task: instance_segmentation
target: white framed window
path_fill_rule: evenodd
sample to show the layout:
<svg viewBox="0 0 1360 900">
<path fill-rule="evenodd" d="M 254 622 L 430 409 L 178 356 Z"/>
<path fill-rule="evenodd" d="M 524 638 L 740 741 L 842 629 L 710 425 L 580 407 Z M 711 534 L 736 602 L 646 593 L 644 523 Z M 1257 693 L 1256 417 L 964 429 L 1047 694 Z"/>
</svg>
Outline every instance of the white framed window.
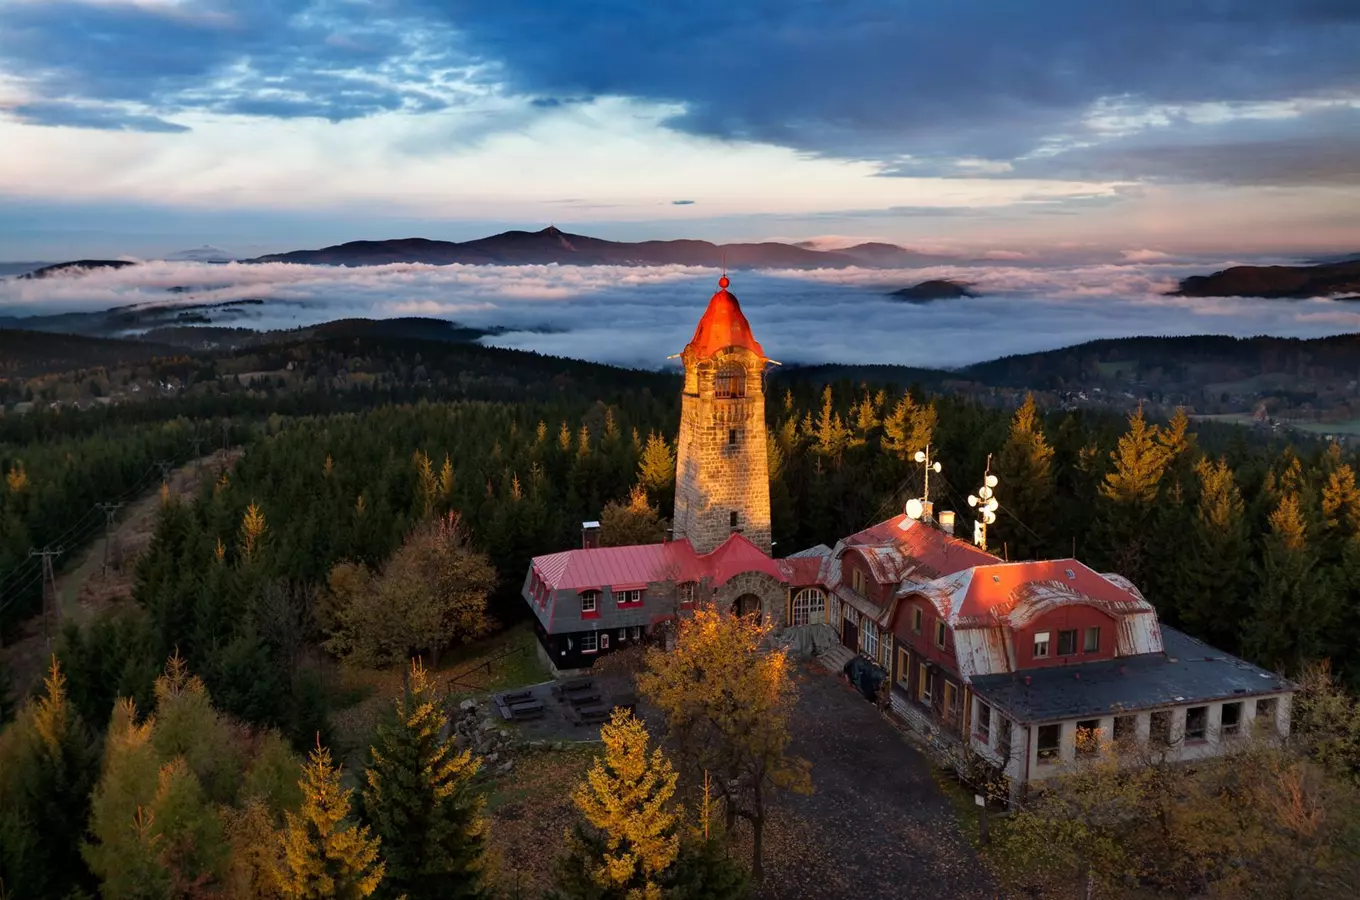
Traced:
<svg viewBox="0 0 1360 900">
<path fill-rule="evenodd" d="M 636 605 L 642 603 L 642 590 L 638 589 L 633 589 L 629 590 L 614 591 L 614 597 L 617 604 L 621 606 L 632 605 Z"/>
<path fill-rule="evenodd" d="M 624 627 L 619 629 L 618 634 L 618 640 L 621 642 L 626 642 L 628 638 L 628 627 Z"/>
<path fill-rule="evenodd" d="M 1057 764 L 1060 760 L 1062 729 L 1060 724 L 1039 725 L 1037 736 L 1037 748 L 1038 764 L 1043 765 Z"/>
<path fill-rule="evenodd" d="M 878 654 L 878 631 L 874 621 L 866 617 L 863 621 L 861 627 L 861 649 L 868 656 L 876 659 Z"/>
<path fill-rule="evenodd" d="M 632 639 L 637 640 L 641 639 L 642 633 L 642 626 L 633 626 L 632 631 Z"/>
<path fill-rule="evenodd" d="M 1242 711 L 1242 702 L 1226 702 L 1222 704 L 1221 711 L 1220 731 L 1223 736 L 1235 736 L 1241 733 Z"/>
<path fill-rule="evenodd" d="M 793 599 L 792 614 L 792 625 L 797 626 L 812 624 L 822 624 L 826 622 L 826 601 L 825 594 L 818 588 L 805 588 L 797 593 Z"/>
<path fill-rule="evenodd" d="M 1034 638 L 1033 657 L 1037 659 L 1047 658 L 1049 656 L 1050 636 L 1050 632 L 1045 631 L 1036 633 Z"/>
<path fill-rule="evenodd" d="M 598 611 L 600 592 L 596 591 L 586 591 L 581 594 L 581 610 L 583 614 L 594 613 Z"/>
<path fill-rule="evenodd" d="M 598 649 L 598 635 L 592 631 L 581 635 L 581 651 L 584 653 L 595 653 Z"/>
<path fill-rule="evenodd" d="M 695 602 L 698 584 L 693 581 L 687 581 L 678 585 L 678 594 L 679 600 L 682 606 L 691 606 Z"/>
</svg>

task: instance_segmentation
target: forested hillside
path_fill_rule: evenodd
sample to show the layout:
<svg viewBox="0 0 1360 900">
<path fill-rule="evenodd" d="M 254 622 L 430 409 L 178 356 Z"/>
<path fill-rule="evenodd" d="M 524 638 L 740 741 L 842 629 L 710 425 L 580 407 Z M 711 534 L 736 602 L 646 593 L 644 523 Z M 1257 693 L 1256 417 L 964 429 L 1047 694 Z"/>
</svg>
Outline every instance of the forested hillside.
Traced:
<svg viewBox="0 0 1360 900">
<path fill-rule="evenodd" d="M 137 561 L 134 596 L 84 623 L 70 623 L 54 645 L 57 669 L 0 749 L 16 772 L 43 771 L 41 716 L 62 717 L 67 783 L 44 803 L 41 823 L 0 815 L 0 875 L 9 884 L 43 885 L 36 897 L 98 888 L 111 897 L 121 832 L 103 823 L 117 792 L 108 779 L 149 738 L 166 766 L 184 752 L 210 830 L 228 857 L 146 858 L 152 871 L 238 885 L 252 830 L 284 828 L 283 812 L 297 807 L 289 754 L 331 742 L 335 713 L 346 701 L 326 679 L 335 664 L 391 667 L 415 652 L 431 659 L 526 615 L 518 593 L 530 556 L 575 546 L 582 520 L 606 517 L 606 526 L 656 531 L 671 505 L 679 384 L 675 378 L 477 347 L 334 338 L 252 350 L 239 369 L 276 373 L 258 385 L 197 377 L 190 362 L 183 392 L 151 402 L 82 412 L 45 413 L 0 422 L 0 630 L 11 641 L 41 605 L 41 570 L 30 549 L 61 546 L 68 560 L 104 526 L 94 505 L 157 489 L 161 463 L 183 462 L 224 443 L 245 448 L 234 468 L 205 468 L 198 501 L 164 500 L 150 550 Z M 1291 446 L 1241 430 L 1214 428 L 1198 433 L 1184 414 L 1162 422 L 1149 416 L 986 406 L 970 398 L 792 373 L 770 379 L 768 443 L 776 556 L 827 543 L 896 513 L 922 486 L 914 452 L 929 444 L 944 470 L 930 482 L 937 508 L 953 508 L 968 529 L 965 496 L 980 485 L 989 460 L 1002 508 L 991 545 L 1011 558 L 1071 555 L 1134 580 L 1166 621 L 1265 666 L 1295 675 L 1322 658 L 1353 688 L 1360 682 L 1360 501 L 1354 453 L 1320 442 Z M 11 717 L 34 673 L 0 677 L 0 713 Z M 206 735 L 220 729 L 224 757 L 182 734 L 189 708 Z M 18 853 L 9 837 L 27 830 L 43 838 Z M 330 779 L 327 760 L 314 757 L 306 779 Z M 77 850 L 91 821 L 97 849 Z M 12 782 L 0 785 L 0 799 L 18 797 Z M 178 800 L 158 798 L 167 818 Z"/>
</svg>

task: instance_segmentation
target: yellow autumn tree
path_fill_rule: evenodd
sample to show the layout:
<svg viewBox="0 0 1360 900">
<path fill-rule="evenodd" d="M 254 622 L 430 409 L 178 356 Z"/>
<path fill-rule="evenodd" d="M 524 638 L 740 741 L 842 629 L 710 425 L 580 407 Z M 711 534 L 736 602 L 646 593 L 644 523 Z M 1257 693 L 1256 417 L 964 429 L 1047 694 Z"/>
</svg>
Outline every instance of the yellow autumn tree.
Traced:
<svg viewBox="0 0 1360 900">
<path fill-rule="evenodd" d="M 439 474 L 439 494 L 445 504 L 451 503 L 453 497 L 454 481 L 454 472 L 450 456 L 446 453 L 444 461 Z"/>
<path fill-rule="evenodd" d="M 603 835 L 605 852 L 592 876 L 601 887 L 626 890 L 630 900 L 653 900 L 660 897 L 660 876 L 675 863 L 680 849 L 679 810 L 673 803 L 678 774 L 659 747 L 649 750 L 649 736 L 643 723 L 626 710 L 616 709 L 610 722 L 600 730 L 605 749 L 603 758 L 597 758 L 583 783 L 576 790 L 572 799 L 587 821 Z"/>
<path fill-rule="evenodd" d="M 367 827 L 354 824 L 349 820 L 352 791 L 342 787 L 340 769 L 333 764 L 328 750 L 319 746 L 311 753 L 300 784 L 303 790 L 303 802 L 298 814 L 286 813 L 286 825 L 280 838 L 284 857 L 277 875 L 280 892 L 290 900 L 359 900 L 373 894 L 382 880 L 385 867 L 379 859 L 379 841 L 372 837 Z"/>
<path fill-rule="evenodd" d="M 250 561 L 259 548 L 260 543 L 268 528 L 264 514 L 256 502 L 252 501 L 244 514 L 240 528 L 240 552 L 244 560 Z"/>
<path fill-rule="evenodd" d="M 763 835 L 769 797 L 777 790 L 810 791 L 809 763 L 790 754 L 788 721 L 797 697 L 786 649 L 771 647 L 767 639 L 773 626 L 753 616 L 738 616 L 701 606 L 691 619 L 680 620 L 674 652 L 653 648 L 647 652 L 645 671 L 637 678 L 640 693 L 664 713 L 670 734 L 685 764 L 698 781 L 705 771 L 725 773 L 715 784 L 725 808 L 729 832 L 738 817 L 751 824 L 753 835 L 752 873 L 758 880 L 762 874 Z"/>
<path fill-rule="evenodd" d="M 413 453 L 413 461 L 417 475 L 417 489 L 423 516 L 428 517 L 432 515 L 435 510 L 440 488 L 439 478 L 434 471 L 432 461 L 424 451 L 418 450 Z"/>
<path fill-rule="evenodd" d="M 6 479 L 7 486 L 10 493 L 15 494 L 21 493 L 27 489 L 29 485 L 29 480 L 25 470 L 23 462 L 16 460 L 11 466 L 7 474 Z"/>
</svg>

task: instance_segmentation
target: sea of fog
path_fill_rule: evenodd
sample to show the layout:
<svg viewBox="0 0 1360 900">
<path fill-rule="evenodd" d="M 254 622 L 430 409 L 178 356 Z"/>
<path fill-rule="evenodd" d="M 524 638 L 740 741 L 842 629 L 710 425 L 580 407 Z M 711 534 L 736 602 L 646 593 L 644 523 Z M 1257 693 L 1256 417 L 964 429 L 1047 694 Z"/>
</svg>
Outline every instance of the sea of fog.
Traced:
<svg viewBox="0 0 1360 900">
<path fill-rule="evenodd" d="M 1231 263 L 1148 262 L 1054 267 L 996 265 L 893 269 L 733 272 L 731 287 L 768 354 L 783 363 L 878 363 L 950 368 L 1009 354 L 1051 349 L 1094 339 L 1141 335 L 1228 334 L 1312 337 L 1360 330 L 1360 304 L 1324 300 L 1202 299 L 1163 296 L 1184 275 L 1211 272 Z M 436 317 L 470 325 L 508 329 L 485 343 L 634 367 L 660 367 L 686 343 L 716 286 L 716 271 L 684 267 L 444 266 L 401 264 L 369 268 L 149 262 L 129 268 L 40 280 L 0 279 L 0 315 L 48 314 L 147 303 L 174 305 L 260 299 L 265 303 L 236 309 L 219 323 L 266 329 L 292 328 L 339 318 Z M 969 281 L 982 296 L 917 305 L 889 298 L 888 291 L 937 277 Z"/>
</svg>

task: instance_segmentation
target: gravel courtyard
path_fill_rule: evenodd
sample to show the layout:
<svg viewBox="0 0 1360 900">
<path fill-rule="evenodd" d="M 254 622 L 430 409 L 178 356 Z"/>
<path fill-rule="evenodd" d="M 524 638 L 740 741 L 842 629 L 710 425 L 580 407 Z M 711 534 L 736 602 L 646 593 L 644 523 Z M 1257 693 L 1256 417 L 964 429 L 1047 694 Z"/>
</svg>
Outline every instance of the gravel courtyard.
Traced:
<svg viewBox="0 0 1360 900">
<path fill-rule="evenodd" d="M 816 898 L 820 900 L 898 900 L 902 898 L 993 898 L 999 896 L 974 851 L 956 829 L 951 803 L 941 795 L 932 777 L 930 762 L 880 716 L 876 709 L 843 681 L 815 669 L 799 669 L 799 718 L 794 724 L 794 751 L 811 761 L 815 793 L 780 797 L 777 816 L 766 828 L 766 880 L 758 895 L 764 898 Z"/>
</svg>

